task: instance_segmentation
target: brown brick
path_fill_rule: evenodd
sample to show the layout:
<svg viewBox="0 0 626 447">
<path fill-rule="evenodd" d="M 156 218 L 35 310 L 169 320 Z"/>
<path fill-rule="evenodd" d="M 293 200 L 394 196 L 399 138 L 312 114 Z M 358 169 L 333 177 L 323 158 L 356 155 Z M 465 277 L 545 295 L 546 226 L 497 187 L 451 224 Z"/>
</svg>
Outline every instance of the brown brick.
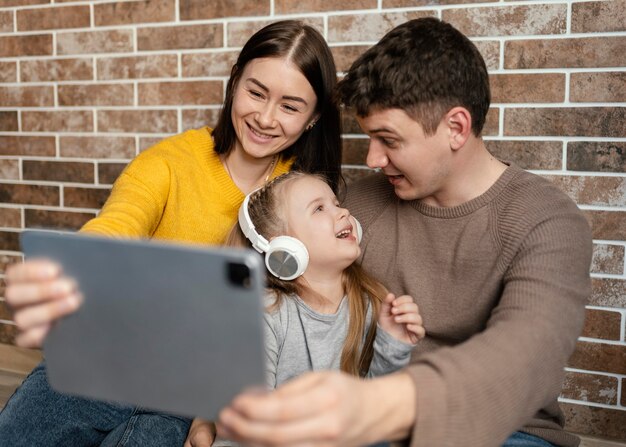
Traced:
<svg viewBox="0 0 626 447">
<path fill-rule="evenodd" d="M 332 1 L 324 0 L 311 0 L 307 1 L 295 0 L 275 0 L 275 14 L 287 14 L 311 12 L 319 12 L 349 10 L 377 9 L 377 0 L 336 0 Z"/>
<path fill-rule="evenodd" d="M 487 114 L 486 119 L 481 135 L 484 136 L 492 136 L 499 135 L 499 119 L 500 109 L 496 107 L 491 107 Z"/>
<path fill-rule="evenodd" d="M 51 3 L 51 0 L 0 0 L 0 7 L 21 6 L 32 5 L 43 4 L 47 4 Z"/>
<path fill-rule="evenodd" d="M 495 140 L 487 140 L 485 143 L 489 151 L 497 158 L 504 161 L 510 162 L 524 169 L 551 170 L 560 170 L 562 165 L 562 143 L 553 141 L 517 141 Z"/>
<path fill-rule="evenodd" d="M 77 59 L 30 60 L 24 60 L 20 61 L 20 77 L 22 82 L 58 81 L 77 80 L 93 80 L 92 58 L 79 58 Z"/>
<path fill-rule="evenodd" d="M 188 109 L 182 111 L 182 122 L 183 130 L 200 128 L 206 126 L 214 128 L 217 123 L 220 110 L 218 109 Z"/>
<path fill-rule="evenodd" d="M 591 225 L 594 239 L 609 240 L 626 240 L 626 211 L 606 211 L 584 210 L 584 212 Z"/>
<path fill-rule="evenodd" d="M 626 172 L 626 143 L 616 142 L 569 142 L 567 146 L 567 169 L 577 171 L 622 172 Z"/>
<path fill-rule="evenodd" d="M 19 160 L 0 159 L 0 180 L 19 180 Z"/>
<path fill-rule="evenodd" d="M 573 33 L 603 32 L 620 31 L 626 30 L 626 21 L 624 18 L 624 12 L 626 9 L 626 0 L 614 0 L 612 1 L 604 1 L 573 3 L 572 5 L 571 28 Z"/>
<path fill-rule="evenodd" d="M 160 78 L 177 77 L 178 73 L 178 63 L 176 55 L 173 54 L 169 55 L 140 56 L 130 57 L 98 58 L 97 63 L 98 80 L 121 79 L 150 78 Z"/>
<path fill-rule="evenodd" d="M 575 350 L 568 363 L 569 367 L 591 371 L 599 371 L 617 374 L 626 374 L 626 346 L 601 343 L 597 343 L 578 341 Z"/>
<path fill-rule="evenodd" d="M 57 181 L 62 182 L 89 183 L 94 183 L 94 163 L 70 162 L 28 160 L 24 160 L 22 168 L 23 170 L 23 176 L 25 180 Z"/>
<path fill-rule="evenodd" d="M 270 11 L 270 0 L 253 1 L 245 0 L 216 0 L 209 2 L 202 0 L 180 0 L 180 20 L 191 20 L 212 19 L 226 17 L 255 16 L 269 15 Z"/>
<path fill-rule="evenodd" d="M 132 30 L 123 30 L 92 31 L 84 32 L 70 32 L 57 34 L 57 53 L 61 55 L 76 54 L 107 53 L 120 53 L 133 51 L 133 41 Z"/>
<path fill-rule="evenodd" d="M 134 101 L 134 86 L 131 84 L 99 84 L 75 85 L 58 85 L 58 100 L 60 106 L 114 106 L 133 105 Z"/>
<path fill-rule="evenodd" d="M 626 72 L 609 72 L 605 73 L 572 73 L 570 84 L 570 100 L 574 102 L 622 102 L 626 101 Z"/>
<path fill-rule="evenodd" d="M 17 112 L 15 111 L 0 111 L 0 131 L 18 131 L 18 127 Z"/>
<path fill-rule="evenodd" d="M 31 86 L 27 87 L 0 87 L 0 103 L 4 107 L 50 107 L 54 106 L 54 90 L 52 86 Z"/>
<path fill-rule="evenodd" d="M 516 35 L 561 34 L 566 32 L 567 4 L 535 4 L 531 6 L 506 6 L 452 9 L 443 10 L 442 15 L 443 20 L 453 25 L 467 36 L 497 36 Z"/>
<path fill-rule="evenodd" d="M 140 105 L 198 105 L 221 104 L 223 100 L 223 85 L 222 81 L 192 81 L 190 82 L 163 82 L 141 83 L 138 86 L 138 96 Z"/>
<path fill-rule="evenodd" d="M 51 229 L 74 230 L 78 230 L 89 220 L 95 216 L 95 213 L 57 211 L 33 209 L 25 209 L 25 226 L 28 228 L 44 228 Z"/>
<path fill-rule="evenodd" d="M 354 182 L 363 178 L 374 174 L 374 171 L 368 168 L 359 168 L 353 167 L 351 168 L 342 168 L 342 174 L 347 185 L 349 185 Z"/>
<path fill-rule="evenodd" d="M 278 21 L 274 19 L 272 20 L 266 20 L 250 21 L 229 23 L 227 30 L 227 47 L 242 47 L 249 38 L 257 31 L 269 24 Z M 323 33 L 324 28 L 323 19 L 316 17 L 304 17 L 301 21 Z"/>
<path fill-rule="evenodd" d="M 17 155 L 34 156 L 54 156 L 56 151 L 55 146 L 55 138 L 46 136 L 45 137 L 31 136 L 0 136 L 0 155 L 4 155 L 13 156 Z"/>
<path fill-rule="evenodd" d="M 581 336 L 584 337 L 615 341 L 619 341 L 621 332 L 622 316 L 620 312 L 591 309 L 587 309 L 584 327 Z"/>
<path fill-rule="evenodd" d="M 494 74 L 489 77 L 492 99 L 492 103 L 532 103 L 563 102 L 565 98 L 565 74 L 548 73 L 550 74 Z"/>
<path fill-rule="evenodd" d="M 408 12 L 388 13 L 360 14 L 340 16 L 330 16 L 328 19 L 328 42 L 378 41 L 385 34 L 393 28 L 409 20 L 422 17 L 431 17 L 435 16 L 435 11 L 406 11 Z"/>
<path fill-rule="evenodd" d="M 626 280 L 609 278 L 592 278 L 592 294 L 589 300 L 589 305 L 610 307 L 619 308 L 626 308 Z"/>
<path fill-rule="evenodd" d="M 551 136 L 587 136 L 610 137 L 623 137 L 624 131 L 624 122 L 626 122 L 626 107 L 592 107 L 588 108 L 522 108 L 518 109 L 512 108 L 505 110 L 504 123 L 504 135 Z"/>
<path fill-rule="evenodd" d="M 116 159 L 129 159 L 134 157 L 135 153 L 135 138 L 131 137 L 116 137 L 100 136 L 92 137 L 84 136 L 69 136 L 60 138 L 60 155 L 63 157 L 71 157 L 97 159 L 107 158 Z"/>
<path fill-rule="evenodd" d="M 93 114 L 89 111 L 51 111 L 47 112 L 35 111 L 22 111 L 22 130 L 35 132 L 39 131 L 48 132 L 89 132 L 93 130 Z"/>
<path fill-rule="evenodd" d="M 560 404 L 566 419 L 565 429 L 572 432 L 592 436 L 600 437 L 603 439 L 609 439 L 622 440 L 626 439 L 626 412 L 622 409 L 615 409 L 578 405 L 565 403 Z M 601 446 L 602 442 L 595 444 Z"/>
<path fill-rule="evenodd" d="M 126 163 L 98 163 L 98 184 L 113 184 L 119 175 L 123 170 L 126 166 Z"/>
<path fill-rule="evenodd" d="M 489 2 L 492 0 L 383 0 L 382 7 L 384 8 L 407 7 L 429 6 L 438 5 L 463 4 L 480 3 Z"/>
<path fill-rule="evenodd" d="M 138 50 L 143 51 L 178 49 L 213 48 L 223 47 L 223 24 L 202 24 L 196 25 L 139 28 L 137 31 L 137 42 Z"/>
<path fill-rule="evenodd" d="M 37 9 L 16 10 L 17 27 L 18 31 L 53 30 L 73 28 L 86 28 L 90 27 L 90 9 L 88 5 L 78 5 L 74 6 L 52 7 Z"/>
<path fill-rule="evenodd" d="M 14 31 L 14 19 L 12 11 L 0 11 L 0 33 L 10 33 Z"/>
<path fill-rule="evenodd" d="M 50 55 L 52 54 L 52 34 L 45 34 L 41 35 L 2 36 L 0 36 L 0 57 L 20 57 L 27 56 Z"/>
<path fill-rule="evenodd" d="M 99 3 L 94 4 L 94 22 L 95 26 L 108 26 L 137 23 L 154 22 L 166 22 L 175 20 L 175 0 L 145 0 L 128 2 L 120 1 L 109 3 Z"/>
<path fill-rule="evenodd" d="M 17 82 L 17 63 L 9 61 L 2 61 L 0 64 L 0 82 Z"/>
<path fill-rule="evenodd" d="M 238 53 L 237 51 L 228 51 L 224 52 L 201 54 L 187 54 L 182 56 L 182 65 L 183 77 L 225 76 L 226 77 L 230 76 L 231 70 L 236 61 Z"/>
<path fill-rule="evenodd" d="M 343 111 L 341 114 L 342 130 L 344 134 L 364 134 L 357 121 L 354 114 L 350 111 Z"/>
<path fill-rule="evenodd" d="M 567 372 L 562 390 L 561 397 L 583 401 L 613 405 L 617 404 L 618 390 L 618 378 L 603 375 L 574 372 Z"/>
<path fill-rule="evenodd" d="M 83 208 L 89 208 L 100 209 L 104 204 L 110 194 L 110 188 L 88 188 L 66 187 L 64 189 L 64 206 L 68 207 Z"/>
<path fill-rule="evenodd" d="M 5 251 L 20 251 L 19 236 L 19 232 L 4 231 L 0 231 L 0 250 Z"/>
<path fill-rule="evenodd" d="M 6 271 L 7 267 L 13 264 L 17 263 L 22 262 L 23 258 L 19 255 L 0 254 L 0 273 L 4 274 Z"/>
<path fill-rule="evenodd" d="M 545 176 L 566 193 L 579 205 L 596 205 L 609 206 L 626 207 L 626 177 L 604 177 L 582 176 Z"/>
<path fill-rule="evenodd" d="M 333 47 L 331 49 L 336 66 L 337 70 L 341 72 L 347 72 L 354 61 L 362 54 L 372 46 L 369 45 L 347 45 L 343 46 L 339 46 Z"/>
<path fill-rule="evenodd" d="M 140 137 L 139 140 L 139 151 L 142 152 L 150 148 L 163 140 L 163 138 L 159 137 Z"/>
<path fill-rule="evenodd" d="M 42 205 L 58 206 L 60 202 L 59 188 L 55 186 L 31 185 L 17 184 L 0 184 L 0 202 L 6 203 L 19 204 Z"/>
<path fill-rule="evenodd" d="M 8 306 L 4 300 L 0 300 L 0 320 L 9 321 L 13 320 L 12 319 L 12 313 L 9 309 Z M 4 294 L 1 295 L 4 296 Z"/>
<path fill-rule="evenodd" d="M 620 275 L 624 273 L 624 269 L 625 247 L 620 245 L 604 244 L 596 243 L 594 246 L 591 268 L 591 273 L 612 274 Z"/>
<path fill-rule="evenodd" d="M 0 323 L 0 343 L 7 344 L 11 344 L 11 345 L 15 344 L 15 339 L 17 335 L 17 330 L 16 326 L 11 324 L 5 323 Z"/>
<path fill-rule="evenodd" d="M 16 208 L 0 208 L 0 227 L 4 227 L 21 228 L 21 210 Z M 0 271 L 0 273 L 4 271 L 4 267 Z"/>
<path fill-rule="evenodd" d="M 623 50 L 626 46 L 626 36 L 618 36 L 616 37 L 601 37 L 579 38 L 524 40 L 509 41 L 505 43 L 504 58 L 504 67 L 511 69 L 550 68 L 585 68 L 614 67 L 626 65 L 626 54 Z"/>
<path fill-rule="evenodd" d="M 369 144 L 369 138 L 344 138 L 342 141 L 343 145 L 342 164 L 355 165 L 366 165 L 366 160 Z"/>
<path fill-rule="evenodd" d="M 97 112 L 98 130 L 102 132 L 161 133 L 168 133 L 172 134 L 178 132 L 177 113 L 175 110 L 100 110 Z"/>
<path fill-rule="evenodd" d="M 495 70 L 499 68 L 500 64 L 500 43 L 497 41 L 476 41 L 473 42 L 481 54 L 484 60 L 488 70 Z"/>
</svg>

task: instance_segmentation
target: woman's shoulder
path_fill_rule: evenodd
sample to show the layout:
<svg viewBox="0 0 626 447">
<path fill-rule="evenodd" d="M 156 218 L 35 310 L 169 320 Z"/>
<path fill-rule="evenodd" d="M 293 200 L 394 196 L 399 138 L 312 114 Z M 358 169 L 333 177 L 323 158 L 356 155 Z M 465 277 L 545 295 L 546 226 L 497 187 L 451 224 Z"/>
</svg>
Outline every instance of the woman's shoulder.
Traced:
<svg viewBox="0 0 626 447">
<path fill-rule="evenodd" d="M 191 129 L 164 139 L 139 154 L 146 157 L 176 157 L 188 153 L 204 153 L 214 151 L 214 145 L 211 133 L 212 129 L 206 127 L 197 129 Z"/>
</svg>

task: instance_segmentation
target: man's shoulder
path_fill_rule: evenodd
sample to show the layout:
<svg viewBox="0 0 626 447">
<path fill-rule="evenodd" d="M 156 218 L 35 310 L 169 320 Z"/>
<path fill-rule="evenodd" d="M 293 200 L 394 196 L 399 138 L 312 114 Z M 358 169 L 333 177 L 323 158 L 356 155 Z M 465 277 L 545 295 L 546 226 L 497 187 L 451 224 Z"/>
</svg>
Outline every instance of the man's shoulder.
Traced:
<svg viewBox="0 0 626 447">
<path fill-rule="evenodd" d="M 369 211 L 379 209 L 384 204 L 389 202 L 396 197 L 393 188 L 382 173 L 373 173 L 366 175 L 358 180 L 353 182 L 348 185 L 343 205 L 356 215 L 363 214 L 369 214 Z"/>
</svg>

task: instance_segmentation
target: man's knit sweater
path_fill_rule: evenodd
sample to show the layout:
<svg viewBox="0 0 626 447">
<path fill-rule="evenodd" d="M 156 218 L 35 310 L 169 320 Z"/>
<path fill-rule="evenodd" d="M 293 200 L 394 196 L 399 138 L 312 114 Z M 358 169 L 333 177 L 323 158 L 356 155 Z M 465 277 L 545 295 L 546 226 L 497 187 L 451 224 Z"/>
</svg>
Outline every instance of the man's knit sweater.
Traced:
<svg viewBox="0 0 626 447">
<path fill-rule="evenodd" d="M 413 295 L 423 317 L 427 336 L 414 350 L 411 364 L 407 369 L 416 386 L 416 418 L 410 446 L 500 446 L 511 433 L 519 430 L 539 436 L 557 445 L 577 446 L 578 438 L 562 430 L 563 418 L 557 403 L 563 377 L 563 367 L 573 350 L 584 320 L 584 306 L 590 294 L 591 235 L 588 223 L 572 201 L 548 181 L 511 165 L 490 189 L 480 196 L 456 207 L 438 208 L 416 201 L 400 201 L 384 176 L 378 174 L 349 187 L 346 206 L 360 221 L 364 228 L 362 264 L 368 271 L 382 281 L 392 293 Z"/>
<path fill-rule="evenodd" d="M 210 128 L 194 129 L 166 139 L 137 156 L 126 168 L 115 183 L 109 198 L 98 216 L 85 224 L 81 231 L 110 236 L 118 236 L 152 238 L 213 245 L 223 243 L 229 231 L 236 222 L 238 210 L 245 196 L 233 182 L 214 149 Z M 271 174 L 272 178 L 289 171 L 292 161 L 281 158 Z"/>
</svg>

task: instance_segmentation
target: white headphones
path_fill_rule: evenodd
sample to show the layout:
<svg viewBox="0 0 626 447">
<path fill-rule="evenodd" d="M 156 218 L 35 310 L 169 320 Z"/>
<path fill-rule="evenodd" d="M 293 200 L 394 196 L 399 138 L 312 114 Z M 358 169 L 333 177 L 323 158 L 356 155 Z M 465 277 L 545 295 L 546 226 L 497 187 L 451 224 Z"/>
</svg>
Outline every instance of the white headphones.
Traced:
<svg viewBox="0 0 626 447">
<path fill-rule="evenodd" d="M 306 270 L 309 260 L 309 255 L 306 247 L 302 242 L 295 238 L 288 236 L 279 236 L 269 241 L 257 232 L 248 212 L 250 197 L 254 191 L 246 196 L 239 210 L 238 217 L 239 226 L 246 237 L 252 244 L 253 248 L 260 253 L 265 253 L 265 264 L 269 272 L 280 279 L 285 280 L 292 280 L 302 275 Z M 360 224 L 355 218 L 356 226 L 357 243 L 360 243 L 362 236 L 362 229 Z"/>
</svg>

